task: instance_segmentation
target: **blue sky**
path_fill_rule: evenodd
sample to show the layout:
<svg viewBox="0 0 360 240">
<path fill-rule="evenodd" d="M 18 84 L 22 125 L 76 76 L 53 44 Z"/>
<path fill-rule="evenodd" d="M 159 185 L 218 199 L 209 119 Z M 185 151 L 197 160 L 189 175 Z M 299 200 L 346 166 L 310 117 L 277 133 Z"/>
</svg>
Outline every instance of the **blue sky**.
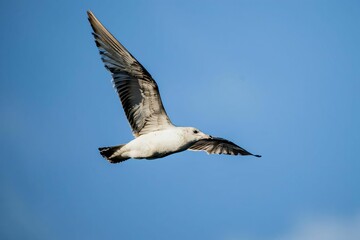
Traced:
<svg viewBox="0 0 360 240">
<path fill-rule="evenodd" d="M 360 67 L 360 3 L 355 1 L 82 1 L 0 1 L 1 36 L 0 75 L 0 153 L 0 239 L 174 239 L 257 240 L 360 239 L 360 164 L 358 154 L 360 138 Z M 166 110 L 174 123 L 181 126 L 194 126 L 209 134 L 226 138 L 256 154 L 262 154 L 262 158 L 222 156 L 188 151 L 154 161 L 130 161 L 116 165 L 108 164 L 98 153 L 97 147 L 125 143 L 133 138 L 116 94 L 112 87 L 110 74 L 104 68 L 94 43 L 86 15 L 89 8 L 148 70 L 157 81 Z"/>
</svg>

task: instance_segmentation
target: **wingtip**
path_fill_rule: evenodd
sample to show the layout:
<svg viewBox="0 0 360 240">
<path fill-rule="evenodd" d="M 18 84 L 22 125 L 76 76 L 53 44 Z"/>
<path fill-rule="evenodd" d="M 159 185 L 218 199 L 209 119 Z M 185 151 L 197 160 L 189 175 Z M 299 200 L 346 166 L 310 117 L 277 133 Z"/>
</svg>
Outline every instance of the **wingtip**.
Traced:
<svg viewBox="0 0 360 240">
<path fill-rule="evenodd" d="M 260 155 L 252 155 L 259 158 L 263 157 Z"/>
<path fill-rule="evenodd" d="M 95 18 L 96 20 L 96 18 L 92 11 L 91 10 L 87 10 L 87 14 L 89 21 L 94 21 Z"/>
</svg>

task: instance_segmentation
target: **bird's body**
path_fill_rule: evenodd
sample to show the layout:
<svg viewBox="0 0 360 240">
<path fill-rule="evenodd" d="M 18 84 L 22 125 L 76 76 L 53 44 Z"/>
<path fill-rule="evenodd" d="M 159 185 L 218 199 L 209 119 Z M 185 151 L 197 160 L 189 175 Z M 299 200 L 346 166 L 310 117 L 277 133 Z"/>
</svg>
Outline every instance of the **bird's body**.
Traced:
<svg viewBox="0 0 360 240">
<path fill-rule="evenodd" d="M 119 147 L 118 145 L 118 149 L 108 157 L 111 160 L 116 160 L 132 158 L 137 159 L 152 159 L 161 158 L 169 155 L 175 153 L 180 152 L 186 150 L 190 147 L 201 138 L 211 138 L 211 136 L 205 135 L 200 133 L 196 135 L 195 134 L 191 134 L 194 130 L 194 128 L 188 127 L 175 127 L 175 126 L 167 129 L 151 132 L 140 136 L 134 139 L 128 143 Z"/>
<path fill-rule="evenodd" d="M 116 163 L 124 161 L 130 158 L 137 159 L 152 159 L 161 158 L 187 149 L 197 151 L 201 150 L 209 153 L 235 155 L 251 155 L 261 157 L 258 155 L 254 155 L 235 144 L 227 140 L 210 136 L 192 127 L 178 127 L 172 124 L 163 106 L 157 84 L 148 72 L 126 49 L 96 18 L 89 10 L 88 13 L 89 21 L 94 31 L 93 34 L 102 59 L 106 67 L 112 74 L 114 87 L 117 91 L 127 118 L 133 131 L 135 139 L 126 144 L 110 147 L 105 147 L 99 148 L 101 155 L 112 163 Z"/>
</svg>

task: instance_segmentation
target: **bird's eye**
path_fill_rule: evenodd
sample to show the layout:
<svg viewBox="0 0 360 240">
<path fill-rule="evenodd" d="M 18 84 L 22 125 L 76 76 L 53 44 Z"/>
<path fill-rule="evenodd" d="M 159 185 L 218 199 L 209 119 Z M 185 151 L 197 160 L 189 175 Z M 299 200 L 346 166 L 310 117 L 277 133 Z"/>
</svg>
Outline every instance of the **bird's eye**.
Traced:
<svg viewBox="0 0 360 240">
<path fill-rule="evenodd" d="M 199 131 L 197 130 L 193 130 L 194 135 L 195 134 L 199 133 Z"/>
</svg>

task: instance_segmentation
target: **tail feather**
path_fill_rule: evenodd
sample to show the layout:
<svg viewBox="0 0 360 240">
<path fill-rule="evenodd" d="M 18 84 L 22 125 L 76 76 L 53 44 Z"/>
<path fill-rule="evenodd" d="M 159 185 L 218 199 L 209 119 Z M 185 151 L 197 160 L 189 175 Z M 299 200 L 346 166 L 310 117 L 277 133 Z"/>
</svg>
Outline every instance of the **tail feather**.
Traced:
<svg viewBox="0 0 360 240">
<path fill-rule="evenodd" d="M 111 163 L 117 163 L 125 161 L 129 159 L 130 158 L 126 158 L 119 156 L 121 155 L 114 155 L 114 153 L 115 153 L 123 147 L 125 145 L 117 145 L 119 146 L 104 147 L 100 147 L 99 150 L 101 155 Z"/>
</svg>

